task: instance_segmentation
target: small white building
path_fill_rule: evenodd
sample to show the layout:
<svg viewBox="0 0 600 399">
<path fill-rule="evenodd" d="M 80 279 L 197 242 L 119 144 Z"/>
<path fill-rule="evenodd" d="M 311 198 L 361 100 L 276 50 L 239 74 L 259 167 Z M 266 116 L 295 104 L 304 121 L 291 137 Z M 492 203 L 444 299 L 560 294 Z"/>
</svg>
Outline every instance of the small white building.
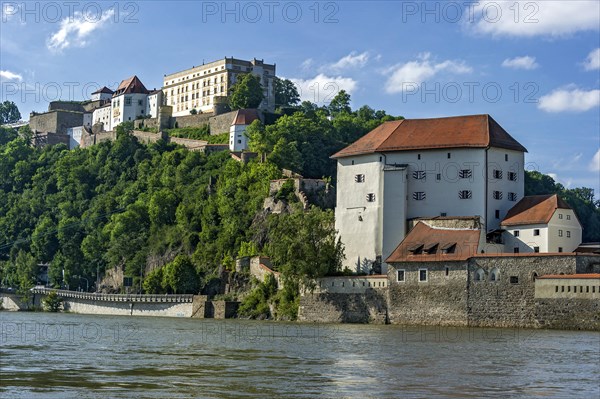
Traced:
<svg viewBox="0 0 600 399">
<path fill-rule="evenodd" d="M 82 136 L 85 128 L 83 126 L 79 126 L 77 127 L 69 128 L 67 129 L 67 133 L 69 136 L 69 149 L 73 149 L 79 147 L 81 144 Z"/>
<path fill-rule="evenodd" d="M 147 103 L 146 115 L 148 115 L 152 118 L 158 118 L 158 112 L 159 108 L 162 104 L 163 98 L 163 94 L 162 90 L 158 90 L 154 89 L 148 94 Z"/>
<path fill-rule="evenodd" d="M 111 127 L 111 110 L 112 106 L 110 102 L 98 108 L 93 111 L 92 121 L 92 125 L 95 125 L 99 123 L 103 123 L 103 130 L 108 131 L 112 130 Z"/>
<path fill-rule="evenodd" d="M 120 123 L 134 120 L 141 116 L 142 117 L 146 115 L 148 91 L 136 75 L 121 82 L 119 86 L 113 95 L 111 105 L 111 130 L 115 129 Z"/>
<path fill-rule="evenodd" d="M 243 151 L 248 149 L 248 138 L 245 133 L 248 126 L 255 120 L 260 119 L 257 109 L 239 109 L 236 113 L 230 127 L 229 146 L 230 151 Z"/>
<path fill-rule="evenodd" d="M 355 142 L 332 156 L 337 162 L 337 203 L 335 211 L 336 228 L 345 247 L 344 266 L 354 271 L 368 272 L 372 268 L 377 272 L 386 273 L 385 261 L 405 236 L 407 231 L 406 219 L 441 216 L 446 217 L 476 216 L 480 217 L 484 234 L 496 230 L 507 213 L 524 195 L 524 154 L 527 150 L 487 114 L 456 117 L 391 121 L 384 123 Z"/>
<path fill-rule="evenodd" d="M 107 101 L 111 100 L 112 97 L 114 92 L 110 89 L 105 86 L 100 89 L 96 91 L 91 94 L 91 100 L 94 101 Z"/>
<path fill-rule="evenodd" d="M 538 195 L 524 197 L 510 210 L 500 225 L 505 230 L 504 239 L 507 252 L 521 253 L 532 252 L 548 253 L 561 252 L 574 252 L 580 244 L 582 239 L 582 227 L 575 213 L 567 203 L 555 194 L 553 195 Z"/>
</svg>

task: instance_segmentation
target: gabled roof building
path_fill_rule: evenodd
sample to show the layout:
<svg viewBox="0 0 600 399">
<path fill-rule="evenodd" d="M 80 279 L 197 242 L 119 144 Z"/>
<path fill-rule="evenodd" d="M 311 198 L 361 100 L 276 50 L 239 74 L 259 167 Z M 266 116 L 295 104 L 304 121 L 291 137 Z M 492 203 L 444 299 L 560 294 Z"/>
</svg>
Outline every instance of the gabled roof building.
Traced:
<svg viewBox="0 0 600 399">
<path fill-rule="evenodd" d="M 336 227 L 345 246 L 345 266 L 359 272 L 385 272 L 386 260 L 405 236 L 407 231 L 407 219 L 438 216 L 451 217 L 475 216 L 480 218 L 482 234 L 497 230 L 510 209 L 524 196 L 524 154 L 527 150 L 489 115 L 473 115 L 441 118 L 401 120 L 386 122 L 332 156 L 338 164 L 337 188 Z"/>
</svg>

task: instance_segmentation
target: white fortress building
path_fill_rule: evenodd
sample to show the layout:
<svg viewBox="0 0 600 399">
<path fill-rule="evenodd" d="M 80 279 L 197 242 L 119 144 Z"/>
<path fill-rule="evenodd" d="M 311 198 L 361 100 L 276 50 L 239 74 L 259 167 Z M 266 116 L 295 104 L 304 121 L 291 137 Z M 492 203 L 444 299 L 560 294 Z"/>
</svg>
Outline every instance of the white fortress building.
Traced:
<svg viewBox="0 0 600 399">
<path fill-rule="evenodd" d="M 528 151 L 487 114 L 455 117 L 390 121 L 381 125 L 355 142 L 332 156 L 337 162 L 337 200 L 335 212 L 336 228 L 345 247 L 345 267 L 358 272 L 372 271 L 386 273 L 385 261 L 408 233 L 408 219 L 444 217 L 445 218 L 475 216 L 479 218 L 482 235 L 501 234 L 495 242 L 508 253 L 501 230 L 503 220 L 509 212 L 524 196 L 524 153 Z M 581 226 L 574 245 L 561 244 L 565 251 L 573 250 L 581 241 Z M 523 251 L 535 251 L 528 243 L 523 243 Z M 549 248 L 540 243 L 539 250 Z M 513 242 L 509 252 L 513 252 Z"/>
<path fill-rule="evenodd" d="M 194 109 L 199 112 L 212 112 L 214 104 L 228 97 L 230 88 L 236 83 L 237 77 L 241 74 L 252 73 L 260 78 L 265 98 L 258 108 L 270 111 L 274 110 L 275 96 L 273 81 L 276 71 L 276 64 L 266 64 L 261 60 L 255 59 L 248 61 L 225 57 L 225 58 L 178 72 L 170 74 L 164 76 L 163 92 L 165 97 L 165 105 L 173 107 L 173 116 L 181 116 L 190 115 L 190 111 Z"/>
</svg>

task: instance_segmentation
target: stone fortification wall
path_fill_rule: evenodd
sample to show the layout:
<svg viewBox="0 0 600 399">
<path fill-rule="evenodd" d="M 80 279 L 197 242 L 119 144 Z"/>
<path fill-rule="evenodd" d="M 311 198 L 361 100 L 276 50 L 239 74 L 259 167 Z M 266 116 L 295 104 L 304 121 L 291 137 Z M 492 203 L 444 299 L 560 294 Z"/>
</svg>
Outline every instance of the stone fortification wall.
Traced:
<svg viewBox="0 0 600 399">
<path fill-rule="evenodd" d="M 466 326 L 468 322 L 467 313 L 467 279 L 466 262 L 406 262 L 395 266 L 396 268 L 404 271 L 404 281 L 398 281 L 397 270 L 392 267 L 388 269 L 389 290 L 388 294 L 389 306 L 389 319 L 392 324 L 445 325 Z M 422 267 L 427 269 L 427 282 L 419 282 L 419 271 Z"/>
<path fill-rule="evenodd" d="M 46 132 L 62 134 L 67 134 L 67 129 L 83 125 L 83 113 L 68 111 L 52 111 L 41 114 L 31 114 L 29 125 L 32 131 L 36 132 Z"/>
<path fill-rule="evenodd" d="M 221 134 L 226 132 L 229 133 L 230 129 L 234 117 L 237 111 L 232 111 L 225 113 L 210 117 L 208 121 L 210 126 L 210 131 L 211 135 L 216 135 Z"/>
<path fill-rule="evenodd" d="M 496 256 L 476 257 L 469 260 L 469 293 L 468 297 L 469 325 L 483 327 L 539 327 L 535 312 L 535 278 L 542 275 L 563 273 L 572 274 L 576 272 L 576 255 L 537 256 Z M 490 274 L 492 269 L 496 269 L 498 273 L 496 281 L 490 281 Z M 476 273 L 480 268 L 483 272 L 483 279 L 476 281 Z"/>
<path fill-rule="evenodd" d="M 371 289 L 362 294 L 330 293 L 305 293 L 301 295 L 298 314 L 298 321 L 305 322 L 330 323 L 362 323 L 385 324 L 387 321 L 387 312 L 386 295 L 385 290 L 379 289 Z"/>
<path fill-rule="evenodd" d="M 600 331 L 600 300 L 596 299 L 549 299 L 536 299 L 535 304 L 534 313 L 537 326 L 541 328 L 564 329 L 575 329 Z"/>
</svg>

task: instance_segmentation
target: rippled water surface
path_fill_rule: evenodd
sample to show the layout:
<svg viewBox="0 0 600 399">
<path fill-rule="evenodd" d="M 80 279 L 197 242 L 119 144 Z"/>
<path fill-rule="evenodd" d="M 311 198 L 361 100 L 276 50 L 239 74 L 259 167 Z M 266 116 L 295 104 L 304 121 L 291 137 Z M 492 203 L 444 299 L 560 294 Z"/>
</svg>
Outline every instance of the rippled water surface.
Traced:
<svg viewBox="0 0 600 399">
<path fill-rule="evenodd" d="M 64 314 L 0 312 L 0 398 L 362 398 L 478 398 L 487 397 L 510 398 L 600 398 L 600 333 L 589 332 L 354 325 L 324 325 L 228 320 L 224 321 L 158 318 L 137 318 Z"/>
</svg>

